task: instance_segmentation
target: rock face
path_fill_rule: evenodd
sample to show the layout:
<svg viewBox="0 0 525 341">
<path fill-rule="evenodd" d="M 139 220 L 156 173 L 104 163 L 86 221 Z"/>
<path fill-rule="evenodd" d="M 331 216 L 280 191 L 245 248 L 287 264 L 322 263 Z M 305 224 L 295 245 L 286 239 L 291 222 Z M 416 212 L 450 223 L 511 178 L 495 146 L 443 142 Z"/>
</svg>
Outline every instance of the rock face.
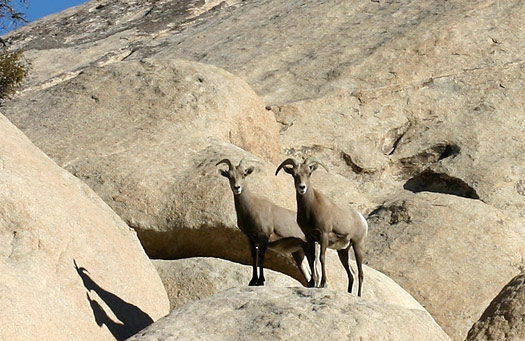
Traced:
<svg viewBox="0 0 525 341">
<path fill-rule="evenodd" d="M 523 317 L 525 316 L 525 273 L 523 272 L 511 280 L 493 300 L 482 315 L 479 321 L 476 322 L 468 333 L 467 340 L 521 340 L 525 339 L 525 322 Z"/>
<path fill-rule="evenodd" d="M 122 339 L 130 336 L 169 312 L 169 302 L 159 277 L 140 245 L 135 233 L 86 185 L 59 167 L 39 150 L 19 131 L 4 116 L 0 115 L 0 272 L 0 297 L 1 313 L 0 338 L 5 340 L 26 339 L 94 339 L 103 340 Z"/>
<path fill-rule="evenodd" d="M 207 297 L 233 287 L 246 287 L 251 277 L 251 266 L 242 265 L 219 259 L 198 257 L 178 260 L 152 260 L 161 278 L 169 296 L 172 310 L 199 299 Z M 366 280 L 363 290 L 363 298 L 368 301 L 377 303 L 398 305 L 410 309 L 417 309 L 426 311 L 414 298 L 388 277 L 364 265 Z M 341 265 L 334 264 L 340 261 L 334 251 L 328 253 L 329 276 L 329 287 L 345 294 L 347 287 L 347 280 L 346 273 Z M 264 272 L 266 279 L 265 286 L 278 288 L 302 286 L 299 282 L 283 274 L 268 270 Z"/>
<path fill-rule="evenodd" d="M 173 311 L 167 316 L 133 337 L 129 340 L 192 339 L 240 340 L 245 339 L 263 340 L 274 339 L 302 339 L 309 338 L 320 339 L 324 338 L 354 340 L 364 339 L 371 340 L 449 340 L 449 338 L 433 320 L 422 310 L 412 310 L 392 305 L 381 305 L 365 301 L 356 297 L 326 289 L 245 287 L 230 289 L 219 294 L 192 303 Z"/>
<path fill-rule="evenodd" d="M 262 102 L 245 83 L 224 71 L 211 66 L 184 61 L 150 60 L 122 62 L 91 70 L 51 88 L 40 91 L 37 97 L 25 96 L 15 100 L 7 111 L 12 113 L 11 119 L 26 132 L 33 141 L 67 170 L 82 179 L 102 197 L 130 226 L 136 229 L 148 254 L 153 257 L 176 258 L 194 256 L 208 256 L 223 257 L 242 262 L 250 262 L 247 242 L 237 229 L 232 195 L 227 181 L 217 174 L 216 163 L 223 158 L 231 158 L 236 164 L 243 156 L 254 162 L 258 172 L 273 173 L 273 167 L 263 160 L 276 161 L 279 153 L 277 124 L 272 112 L 265 110 Z M 254 193 L 268 197 L 284 184 L 272 184 L 267 180 L 257 185 L 259 175 L 252 175 Z M 279 195 L 271 199 L 282 205 L 292 207 L 294 190 L 290 188 L 289 195 Z M 270 260 L 269 266 L 277 262 Z M 49 104 L 48 110 L 41 110 Z"/>
<path fill-rule="evenodd" d="M 525 252 L 525 238 L 522 229 L 525 223 L 522 218 L 512 216 L 479 201 L 447 195 L 431 193 L 400 195 L 397 200 L 387 203 L 372 214 L 367 256 L 370 265 L 393 279 L 409 292 L 420 302 L 424 302 L 425 307 L 442 327 L 457 339 L 461 338 L 460 331 L 467 330 L 505 283 L 505 278 L 511 277 L 522 264 L 522 257 Z"/>
<path fill-rule="evenodd" d="M 352 205 L 370 217 L 368 264 L 390 276 L 423 304 L 452 338 L 462 340 L 473 323 L 508 279 L 523 267 L 524 252 L 525 186 L 525 138 L 524 35 L 525 5 L 524 1 L 350 1 L 328 2 L 263 0 L 259 1 L 123 1 L 96 0 L 25 26 L 5 36 L 14 48 L 23 48 L 33 64 L 32 74 L 18 97 L 2 106 L 7 117 L 56 162 L 86 182 L 133 228 L 150 256 L 174 259 L 195 256 L 221 257 L 249 264 L 250 260 L 246 240 L 235 227 L 235 216 L 228 184 L 216 172 L 215 163 L 222 158 L 250 158 L 259 171 L 249 179 L 254 192 L 289 208 L 295 207 L 292 179 L 285 174 L 273 177 L 276 162 L 291 156 L 298 158 L 314 155 L 326 161 L 331 173 L 314 172 L 313 185 L 341 206 Z M 295 276 L 290 260 L 270 254 L 267 266 Z"/>
<path fill-rule="evenodd" d="M 521 80 L 523 69 L 521 65 L 510 65 L 505 69 L 496 69 L 488 75 L 472 72 L 432 80 L 403 88 L 367 89 L 272 107 L 282 127 L 281 148 L 282 157 L 291 156 L 298 158 L 314 154 L 326 160 L 330 169 L 354 181 L 360 192 L 377 202 L 383 202 L 396 195 L 400 188 L 413 192 L 430 191 L 481 200 L 493 206 L 523 215 L 524 201 L 522 186 L 525 170 L 523 164 L 514 162 L 525 152 L 523 144 L 523 113 L 519 108 L 523 107 Z M 499 87 L 499 82 L 508 84 L 508 88 Z M 494 135 L 495 125 L 499 133 Z M 492 80 L 494 75 L 498 82 Z"/>
<path fill-rule="evenodd" d="M 267 103 L 279 106 L 290 103 L 309 118 L 313 114 L 307 108 L 315 108 L 319 114 L 312 120 L 315 136 L 326 136 L 322 121 L 340 123 L 332 141 L 312 141 L 301 129 L 292 142 L 282 146 L 285 152 L 291 148 L 317 152 L 316 147 L 332 154 L 331 158 L 339 164 L 349 164 L 344 173 L 359 173 L 364 182 L 374 173 L 374 183 L 379 177 L 379 192 L 384 195 L 391 173 L 401 177 L 394 187 L 413 179 L 407 186 L 414 190 L 428 189 L 419 182 L 431 183 L 433 189 L 442 187 L 439 177 L 444 177 L 449 187 L 463 182 L 477 196 L 497 207 L 523 213 L 524 169 L 513 162 L 523 154 L 522 108 L 525 104 L 521 82 L 523 75 L 523 61 L 521 56 L 523 3 L 516 0 L 499 4 L 488 0 L 439 3 L 427 0 L 416 5 L 407 1 L 393 3 L 350 1 L 335 4 L 304 1 L 284 4 L 277 0 L 255 3 L 235 1 L 174 4 L 170 1 L 123 1 L 118 4 L 108 0 L 84 4 L 54 17 L 44 19 L 7 35 L 14 47 L 25 49 L 34 66 L 27 92 L 56 84 L 88 68 L 123 60 L 140 60 L 145 57 L 183 58 L 218 66 L 239 76 L 250 84 Z M 52 66 L 58 54 L 62 62 L 60 67 Z M 380 127 L 369 129 L 370 124 L 380 122 Z M 493 129 L 496 125 L 501 133 L 494 136 Z"/>
</svg>

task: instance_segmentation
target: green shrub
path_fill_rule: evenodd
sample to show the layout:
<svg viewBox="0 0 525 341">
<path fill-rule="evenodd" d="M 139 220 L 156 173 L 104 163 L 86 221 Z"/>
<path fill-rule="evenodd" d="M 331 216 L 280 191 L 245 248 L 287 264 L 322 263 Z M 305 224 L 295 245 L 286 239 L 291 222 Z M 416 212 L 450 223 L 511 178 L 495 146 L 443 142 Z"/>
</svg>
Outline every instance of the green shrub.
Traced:
<svg viewBox="0 0 525 341">
<path fill-rule="evenodd" d="M 20 85 L 29 72 L 29 63 L 21 50 L 11 51 L 5 49 L 0 52 L 0 100 L 8 98 Z"/>
</svg>

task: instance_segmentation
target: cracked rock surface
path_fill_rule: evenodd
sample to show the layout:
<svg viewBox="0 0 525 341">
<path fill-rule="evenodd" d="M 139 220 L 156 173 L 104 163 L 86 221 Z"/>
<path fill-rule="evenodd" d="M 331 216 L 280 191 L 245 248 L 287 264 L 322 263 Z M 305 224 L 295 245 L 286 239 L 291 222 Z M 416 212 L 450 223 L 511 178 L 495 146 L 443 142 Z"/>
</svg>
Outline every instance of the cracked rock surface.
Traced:
<svg viewBox="0 0 525 341">
<path fill-rule="evenodd" d="M 436 340 L 451 340 L 426 313 L 420 310 L 406 308 L 394 305 L 381 305 L 339 292 L 328 289 L 320 290 L 301 288 L 244 287 L 230 289 L 216 295 L 191 303 L 173 311 L 166 317 L 134 336 L 129 340 L 151 340 L 195 338 L 196 334 L 219 340 L 241 340 L 248 337 L 253 340 L 322 338 L 351 340 L 372 339 L 404 340 L 408 339 Z"/>
<path fill-rule="evenodd" d="M 523 317 L 525 316 L 525 273 L 522 272 L 511 280 L 494 299 L 483 313 L 478 322 L 476 322 L 468 333 L 467 340 L 496 340 L 500 339 L 511 340 L 523 340 L 525 337 L 525 322 Z"/>
</svg>

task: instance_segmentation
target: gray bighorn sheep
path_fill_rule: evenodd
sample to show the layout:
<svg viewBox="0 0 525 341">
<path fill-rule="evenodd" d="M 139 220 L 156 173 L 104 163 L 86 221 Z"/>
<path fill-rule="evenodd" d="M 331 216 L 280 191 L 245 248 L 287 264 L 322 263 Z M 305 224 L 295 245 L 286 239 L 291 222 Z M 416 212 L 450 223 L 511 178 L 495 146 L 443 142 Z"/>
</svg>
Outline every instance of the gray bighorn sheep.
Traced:
<svg viewBox="0 0 525 341">
<path fill-rule="evenodd" d="M 306 281 L 310 283 L 311 273 L 305 257 L 306 240 L 304 234 L 296 222 L 296 213 L 274 204 L 267 200 L 251 194 L 244 179 L 253 172 L 254 166 L 244 168 L 243 159 L 234 167 L 229 159 L 220 160 L 216 165 L 224 164 L 228 165 L 228 170 L 219 169 L 219 173 L 229 179 L 230 187 L 233 193 L 238 226 L 248 238 L 253 262 L 253 274 L 249 286 L 259 286 L 264 285 L 265 278 L 263 272 L 265 254 L 267 247 L 280 253 L 291 253 Z M 257 274 L 257 267 L 260 267 L 260 275 Z"/>
<path fill-rule="evenodd" d="M 337 250 L 341 262 L 346 270 L 349 282 L 348 292 L 352 292 L 353 278 L 349 265 L 349 249 L 353 245 L 358 271 L 359 281 L 358 296 L 361 296 L 362 284 L 364 277 L 362 265 L 365 248 L 365 242 L 368 226 L 364 217 L 355 209 L 344 210 L 340 208 L 311 186 L 310 179 L 312 172 L 316 170 L 318 165 L 322 166 L 328 173 L 328 168 L 316 158 L 310 157 L 300 164 L 295 159 L 289 158 L 283 161 L 276 170 L 275 176 L 282 169 L 293 176 L 296 190 L 297 210 L 297 222 L 305 234 L 309 244 L 310 256 L 313 252 L 313 245 L 320 243 L 320 256 L 315 252 L 315 265 L 312 269 L 315 284 L 318 285 L 317 273 L 318 274 L 317 264 L 320 258 L 322 275 L 320 286 L 324 288 L 326 284 L 325 255 L 327 247 Z"/>
</svg>

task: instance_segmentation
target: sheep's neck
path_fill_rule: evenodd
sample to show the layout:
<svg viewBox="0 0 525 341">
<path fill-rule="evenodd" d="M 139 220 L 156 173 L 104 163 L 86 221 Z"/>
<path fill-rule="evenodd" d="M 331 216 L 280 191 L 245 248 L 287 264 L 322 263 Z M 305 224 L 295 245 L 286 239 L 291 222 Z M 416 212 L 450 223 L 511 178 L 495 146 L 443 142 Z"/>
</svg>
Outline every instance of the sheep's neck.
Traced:
<svg viewBox="0 0 525 341">
<path fill-rule="evenodd" d="M 311 225 L 312 209 L 312 205 L 315 198 L 315 194 L 313 189 L 308 188 L 305 194 L 301 195 L 296 192 L 297 208 L 298 212 L 298 223 L 301 225 Z"/>
<path fill-rule="evenodd" d="M 252 200 L 251 195 L 247 187 L 245 186 L 242 191 L 241 194 L 235 195 L 234 194 L 234 198 L 235 208 L 238 216 L 239 215 L 244 216 L 244 212 L 249 212 L 250 210 L 249 209 L 252 205 Z"/>
<path fill-rule="evenodd" d="M 251 240 L 256 241 L 257 239 L 256 217 L 254 215 L 255 211 L 253 209 L 253 199 L 249 191 L 245 187 L 241 193 L 242 194 L 234 195 L 235 208 L 237 217 L 237 225 Z"/>
</svg>

